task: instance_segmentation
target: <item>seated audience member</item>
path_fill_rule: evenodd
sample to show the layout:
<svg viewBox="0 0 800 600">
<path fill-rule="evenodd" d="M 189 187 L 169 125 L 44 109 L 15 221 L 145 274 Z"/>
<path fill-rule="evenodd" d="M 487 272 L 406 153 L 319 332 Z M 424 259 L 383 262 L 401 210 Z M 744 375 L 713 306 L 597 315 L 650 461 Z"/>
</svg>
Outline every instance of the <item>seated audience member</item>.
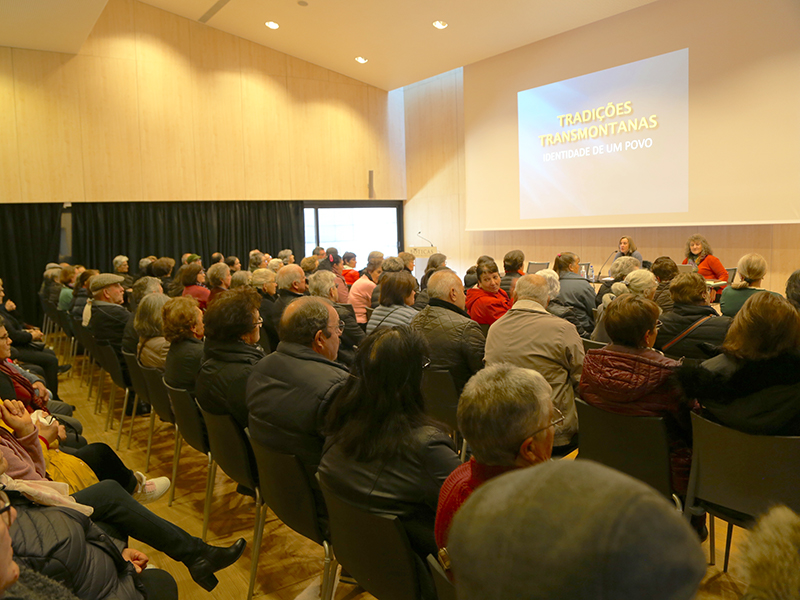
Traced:
<svg viewBox="0 0 800 600">
<path fill-rule="evenodd" d="M 186 259 L 186 264 L 189 265 L 196 264 L 201 266 L 202 268 L 202 258 L 199 254 L 191 253 Z"/>
<path fill-rule="evenodd" d="M 303 270 L 307 277 L 317 271 L 318 266 L 319 262 L 316 257 L 304 257 L 300 262 L 300 266 Z"/>
<path fill-rule="evenodd" d="M 125 328 L 132 315 L 122 306 L 124 295 L 121 276 L 109 273 L 101 273 L 91 279 L 90 290 L 93 295 L 91 318 L 89 325 L 90 330 L 98 342 L 110 344 L 121 358 L 122 341 Z"/>
<path fill-rule="evenodd" d="M 187 297 L 171 298 L 164 306 L 162 313 L 164 336 L 169 345 L 164 367 L 164 379 L 170 386 L 194 393 L 196 380 L 203 360 L 204 345 L 203 340 L 205 333 L 203 313 L 199 308 L 196 299 Z"/>
<path fill-rule="evenodd" d="M 785 290 L 786 299 L 790 301 L 794 307 L 800 310 L 800 268 L 791 274 L 787 280 Z"/>
<path fill-rule="evenodd" d="M 57 304 L 60 294 L 61 285 L 60 278 L 61 265 L 54 263 L 47 263 L 45 271 L 43 275 L 43 282 L 41 287 L 39 293 L 43 300 L 54 306 Z"/>
<path fill-rule="evenodd" d="M 60 277 L 60 281 L 62 285 L 57 306 L 58 310 L 66 312 L 68 310 L 72 300 L 73 294 L 73 290 L 78 274 L 75 268 L 69 265 L 61 269 Z"/>
<path fill-rule="evenodd" d="M 573 308 L 564 303 L 559 297 L 561 287 L 558 275 L 553 269 L 544 269 L 535 273 L 547 279 L 549 290 L 549 302 L 546 308 L 549 313 L 566 320 L 574 325 L 579 335 L 583 338 L 588 338 L 590 334 L 585 331 Z"/>
<path fill-rule="evenodd" d="M 42 332 L 37 328 L 25 324 L 17 313 L 15 303 L 11 300 L 5 298 L 3 280 L 0 278 L 0 316 L 3 320 L 8 336 L 15 346 L 10 357 L 22 363 L 34 365 L 41 367 L 46 386 L 52 392 L 54 399 L 59 400 L 58 389 L 58 373 L 69 371 L 70 365 L 59 366 L 57 357 L 54 351 L 45 347 L 43 341 L 44 337 Z"/>
<path fill-rule="evenodd" d="M 275 314 L 279 307 L 277 303 L 277 286 L 276 273 L 270 269 L 257 269 L 252 275 L 251 284 L 258 292 L 261 298 L 259 311 L 263 322 L 259 343 L 266 353 L 274 352 L 279 342 L 279 337 L 276 323 L 281 316 Z"/>
<path fill-rule="evenodd" d="M 128 316 L 128 320 L 124 330 L 122 341 L 122 350 L 131 354 L 138 354 L 139 335 L 135 329 L 135 314 L 138 308 L 139 303 L 147 296 L 151 294 L 163 294 L 163 289 L 159 280 L 155 277 L 145 276 L 136 281 L 134 284 L 130 298 L 130 308 L 133 312 Z"/>
<path fill-rule="evenodd" d="M 319 261 L 318 270 L 331 272 L 335 275 L 337 288 L 337 297 L 335 301 L 342 304 L 347 303 L 349 292 L 346 282 L 343 276 L 343 265 L 342 258 L 337 254 L 331 254 L 326 256 L 323 260 Z"/>
<path fill-rule="evenodd" d="M 698 367 L 684 366 L 677 373 L 686 396 L 700 401 L 705 413 L 726 426 L 747 433 L 758 435 L 799 436 L 800 429 L 800 315 L 786 299 L 768 292 L 760 292 L 748 299 L 735 317 L 722 346 L 722 354 L 704 362 Z"/>
<path fill-rule="evenodd" d="M 211 265 L 224 262 L 224 256 L 219 252 L 214 252 L 211 256 Z"/>
<path fill-rule="evenodd" d="M 670 444 L 670 453 L 673 491 L 685 496 L 691 462 L 691 425 L 689 415 L 691 407 L 673 380 L 673 373 L 680 363 L 652 349 L 657 333 L 659 308 L 653 301 L 641 295 L 625 294 L 612 301 L 605 310 L 603 319 L 611 344 L 601 349 L 588 350 L 584 359 L 579 391 L 582 399 L 592 405 L 614 413 L 632 416 L 653 416 L 666 418 Z"/>
<path fill-rule="evenodd" d="M 671 296 L 669 292 L 669 286 L 674 277 L 678 275 L 678 269 L 676 263 L 669 257 L 663 256 L 656 259 L 653 263 L 651 269 L 658 282 L 658 286 L 653 299 L 659 306 L 663 312 L 670 312 L 673 308 L 673 304 Z"/>
<path fill-rule="evenodd" d="M 402 271 L 395 273 L 389 273 L 382 280 L 382 286 L 380 296 L 380 305 L 373 312 L 368 322 L 366 330 L 368 335 L 379 328 L 390 327 L 409 324 L 418 313 L 413 307 L 415 297 L 414 286 L 415 281 L 412 275 L 403 269 Z"/>
<path fill-rule="evenodd" d="M 511 302 L 507 294 L 500 287 L 501 280 L 497 265 L 492 261 L 478 263 L 476 273 L 478 280 L 478 287 L 469 289 L 466 294 L 466 309 L 472 319 L 478 323 L 491 325 L 506 313 L 511 306 Z"/>
<path fill-rule="evenodd" d="M 580 276 L 580 258 L 573 253 L 565 252 L 557 255 L 554 261 L 553 269 L 558 273 L 561 287 L 559 295 L 560 301 L 568 306 L 572 307 L 584 331 L 589 334 L 593 331 L 594 327 L 593 309 L 596 308 L 596 295 L 593 286 L 584 278 Z"/>
<path fill-rule="evenodd" d="M 476 273 L 477 269 L 477 265 L 472 265 L 474 266 L 469 267 L 465 274 L 464 279 L 464 284 L 465 290 L 471 289 L 477 285 L 478 279 Z"/>
<path fill-rule="evenodd" d="M 253 274 L 249 271 L 238 271 L 232 274 L 231 277 L 230 289 L 234 289 L 238 287 L 249 286 L 251 282 Z"/>
<path fill-rule="evenodd" d="M 158 293 L 146 295 L 139 304 L 134 321 L 134 328 L 139 337 L 139 342 L 137 348 L 137 358 L 140 364 L 146 367 L 158 368 L 163 371 L 170 343 L 164 338 L 163 323 L 163 307 L 170 299 L 165 294 Z"/>
<path fill-rule="evenodd" d="M 476 488 L 493 478 L 509 471 L 534 465 L 550 460 L 553 443 L 553 427 L 563 418 L 553 406 L 551 400 L 551 387 L 538 372 L 505 364 L 499 364 L 485 369 L 470 379 L 459 400 L 458 413 L 459 430 L 469 442 L 473 454 L 470 460 L 454 470 L 442 485 L 437 509 L 435 530 L 437 546 L 442 549 L 447 546 L 448 533 L 453 516 Z"/>
<path fill-rule="evenodd" d="M 485 337 L 477 323 L 471 319 L 465 309 L 465 293 L 459 277 L 452 271 L 446 268 L 435 272 L 429 279 L 427 291 L 430 296 L 430 303 L 413 318 L 410 324 L 411 329 L 418 332 L 425 338 L 430 349 L 429 356 L 431 369 L 446 370 L 450 372 L 458 394 L 471 376 L 483 368 Z"/>
<path fill-rule="evenodd" d="M 654 274 L 648 270 L 642 269 L 638 269 L 628 274 L 623 282 L 618 282 L 613 284 L 610 292 L 604 296 L 603 302 L 598 309 L 595 328 L 591 336 L 591 340 L 607 343 L 611 341 L 606 329 L 603 317 L 605 313 L 605 308 L 616 298 L 623 295 L 631 294 L 652 300 L 655 294 L 658 285 Z"/>
<path fill-rule="evenodd" d="M 258 344 L 262 322 L 259 312 L 260 296 L 251 288 L 239 288 L 221 296 L 207 310 L 204 315 L 205 339 L 203 363 L 197 377 L 196 388 L 197 401 L 203 409 L 213 414 L 227 414 L 232 416 L 243 429 L 248 426 L 248 414 L 245 392 L 248 377 L 258 361 L 264 357 L 264 352 Z"/>
<path fill-rule="evenodd" d="M 382 272 L 382 267 L 384 260 L 381 252 L 381 258 L 370 259 L 364 271 L 364 274 L 354 283 L 352 284 L 348 298 L 348 303 L 353 306 L 356 316 L 357 322 L 365 327 L 368 320 L 366 312 L 367 308 L 371 307 L 371 298 L 372 292 Z"/>
<path fill-rule="evenodd" d="M 113 262 L 114 274 L 121 276 L 123 280 L 121 283 L 125 291 L 131 289 L 133 282 L 133 278 L 129 273 L 129 260 L 127 256 L 122 255 L 114 256 Z"/>
<path fill-rule="evenodd" d="M 285 264 L 281 258 L 274 258 L 269 260 L 267 264 L 267 268 L 271 270 L 277 274 L 277 273 Z"/>
<path fill-rule="evenodd" d="M 504 270 L 504 274 L 501 280 L 500 287 L 510 298 L 513 284 L 519 277 L 525 274 L 522 270 L 525 262 L 525 254 L 520 250 L 513 250 L 506 253 L 503 260 Z"/>
<path fill-rule="evenodd" d="M 745 580 L 749 582 L 748 590 L 741 600 L 780 600 L 797 597 L 800 592 L 800 517 L 786 506 L 776 505 L 759 518 L 754 528 L 750 530 L 744 550 Z"/>
<path fill-rule="evenodd" d="M 706 238 L 699 234 L 694 234 L 687 239 L 685 250 L 685 257 L 681 264 L 688 264 L 693 265 L 695 269 L 704 279 L 713 280 L 728 281 L 728 273 L 719 259 L 714 256 L 711 248 Z M 718 300 L 723 288 L 718 288 L 713 299 Z"/>
<path fill-rule="evenodd" d="M 282 313 L 290 303 L 306 294 L 308 289 L 307 280 L 302 268 L 295 264 L 290 264 L 281 268 L 276 277 L 278 291 L 273 312 L 273 325 L 277 331 Z"/>
<path fill-rule="evenodd" d="M 423 291 L 427 288 L 427 283 L 432 274 L 438 269 L 446 267 L 446 263 L 447 259 L 446 255 L 439 253 L 435 253 L 429 257 L 426 265 L 425 272 L 422 277 L 420 283 L 420 290 Z"/>
<path fill-rule="evenodd" d="M 147 257 L 141 258 L 138 264 L 138 270 L 137 274 L 133 277 L 134 283 L 139 279 L 144 276 L 152 276 L 152 273 L 150 269 L 150 265 L 158 258 L 154 256 L 149 256 Z"/>
<path fill-rule="evenodd" d="M 207 272 L 208 281 L 211 288 L 208 299 L 209 304 L 215 300 L 219 295 L 227 291 L 231 286 L 232 275 L 228 266 L 223 263 L 211 264 Z"/>
<path fill-rule="evenodd" d="M 398 258 L 402 260 L 404 265 L 405 270 L 414 275 L 415 261 L 415 257 L 412 253 L 408 252 L 398 252 Z"/>
<path fill-rule="evenodd" d="M 279 252 L 277 258 L 281 259 L 284 265 L 293 264 L 295 261 L 292 249 L 284 249 Z"/>
<path fill-rule="evenodd" d="M 621 257 L 633 257 L 637 259 L 641 268 L 643 259 L 641 254 L 638 251 L 636 245 L 630 236 L 622 236 L 619 241 L 619 251 L 614 255 L 612 263 Z"/>
<path fill-rule="evenodd" d="M 730 317 L 719 316 L 714 308 L 710 306 L 714 291 L 706 287 L 706 281 L 698 273 L 683 273 L 676 276 L 670 284 L 670 292 L 674 305 L 672 311 L 661 315 L 661 326 L 654 347 L 671 356 L 704 359 L 719 353 L 719 348 L 722 344 L 731 322 Z"/>
<path fill-rule="evenodd" d="M 309 292 L 311 296 L 323 298 L 332 302 L 340 320 L 344 325 L 340 338 L 340 343 L 337 357 L 338 361 L 348 366 L 352 365 L 356 348 L 365 337 L 365 332 L 358 324 L 353 313 L 343 304 L 338 303 L 338 289 L 335 275 L 329 271 L 319 271 L 308 278 Z"/>
<path fill-rule="evenodd" d="M 549 300 L 549 288 L 546 278 L 536 275 L 526 275 L 517 280 L 514 303 L 511 309 L 489 329 L 485 351 L 485 362 L 488 367 L 502 362 L 537 371 L 542 374 L 553 389 L 552 402 L 566 418 L 556 427 L 554 441 L 554 456 L 565 456 L 577 446 L 578 422 L 574 399 L 577 395 L 584 356 L 583 344 L 574 326 L 565 320 L 551 314 L 546 310 Z"/>
<path fill-rule="evenodd" d="M 314 248 L 314 249 L 311 256 L 315 258 L 319 261 L 323 260 L 325 258 L 326 254 L 325 250 L 322 246 L 318 246 Z"/>
<path fill-rule="evenodd" d="M 638 259 L 628 256 L 624 256 L 615 260 L 609 269 L 609 277 L 613 278 L 613 281 L 604 281 L 598 290 L 595 299 L 595 305 L 600 306 L 605 295 L 611 292 L 611 286 L 615 283 L 624 281 L 627 275 L 632 272 L 641 268 L 641 263 Z"/>
<path fill-rule="evenodd" d="M 388 276 L 389 273 L 398 273 L 405 270 L 403 261 L 398 257 L 388 257 L 383 260 L 381 274 L 378 279 L 376 286 L 372 289 L 371 298 L 371 307 L 374 309 L 380 305 L 380 296 L 381 284 L 384 278 Z"/>
<path fill-rule="evenodd" d="M 267 258 L 267 255 L 257 250 L 255 250 L 250 252 L 249 259 L 249 269 L 251 272 L 257 269 L 262 268 L 268 268 L 268 263 L 271 258 Z"/>
<path fill-rule="evenodd" d="M 210 295 L 210 290 L 205 285 L 206 274 L 202 266 L 197 263 L 190 263 L 182 270 L 181 277 L 181 283 L 183 286 L 182 296 L 191 296 L 198 300 L 198 304 L 201 310 L 205 310 L 207 306 Z"/>
<path fill-rule="evenodd" d="M 550 461 L 530 469 L 521 469 L 496 478 L 477 489 L 456 514 L 450 531 L 448 547 L 459 600 L 547 599 L 552 600 L 690 600 L 696 596 L 700 582 L 706 573 L 705 557 L 696 536 L 674 506 L 649 486 L 617 471 L 590 461 Z"/>
<path fill-rule="evenodd" d="M 348 286 L 350 286 L 358 280 L 359 274 L 356 268 L 357 262 L 357 257 L 355 253 L 347 251 L 342 257 L 343 259 L 343 276 Z"/>
<path fill-rule="evenodd" d="M 162 257 L 155 260 L 151 263 L 149 276 L 155 277 L 161 281 L 162 287 L 165 293 L 169 290 L 172 284 L 171 274 L 175 264 L 175 260 L 170 257 Z"/>
<path fill-rule="evenodd" d="M 183 289 L 184 287 L 182 283 L 183 275 L 189 265 L 183 264 L 178 270 L 171 282 L 168 289 L 165 289 L 165 293 L 171 297 L 177 297 L 182 295 Z"/>
<path fill-rule="evenodd" d="M 342 325 L 338 314 L 330 302 L 317 297 L 304 297 L 290 304 L 282 316 L 280 324 L 281 341 L 276 351 L 266 357 L 256 365 L 247 383 L 247 408 L 249 412 L 249 430 L 253 439 L 278 452 L 296 455 L 305 468 L 310 482 L 319 500 L 320 517 L 326 513 L 315 475 L 321 458 L 325 436 L 323 432 L 324 419 L 332 400 L 347 379 L 347 368 L 336 362 Z"/>
<path fill-rule="evenodd" d="M 239 258 L 235 256 L 227 256 L 224 262 L 229 266 L 232 273 L 235 273 L 241 270 L 241 262 Z"/>
<path fill-rule="evenodd" d="M 747 299 L 758 292 L 763 291 L 762 284 L 767 271 L 767 261 L 760 255 L 753 252 L 742 257 L 739 261 L 737 267 L 738 282 L 733 282 L 723 290 L 720 299 L 720 311 L 724 316 L 734 317 Z"/>
<path fill-rule="evenodd" d="M 326 255 L 335 254 L 339 255 L 338 249 L 335 247 L 328 247 L 325 252 Z"/>
<path fill-rule="evenodd" d="M 334 399 L 326 420 L 327 439 L 319 468 L 320 480 L 346 501 L 374 513 L 398 516 L 405 527 L 412 549 L 422 558 L 435 553 L 434 523 L 440 489 L 444 481 L 460 463 L 449 437 L 426 415 L 421 389 L 421 381 L 427 349 L 423 338 L 405 326 L 379 330 L 367 337 L 357 351 L 353 370 L 343 389 Z"/>
<path fill-rule="evenodd" d="M 89 279 L 93 276 L 99 274 L 99 271 L 92 269 L 87 269 L 78 276 L 73 291 L 73 296 L 68 310 L 72 319 L 82 319 L 83 312 L 88 300 L 90 299 L 89 284 Z M 0 279 L 0 286 L 2 285 Z"/>
</svg>

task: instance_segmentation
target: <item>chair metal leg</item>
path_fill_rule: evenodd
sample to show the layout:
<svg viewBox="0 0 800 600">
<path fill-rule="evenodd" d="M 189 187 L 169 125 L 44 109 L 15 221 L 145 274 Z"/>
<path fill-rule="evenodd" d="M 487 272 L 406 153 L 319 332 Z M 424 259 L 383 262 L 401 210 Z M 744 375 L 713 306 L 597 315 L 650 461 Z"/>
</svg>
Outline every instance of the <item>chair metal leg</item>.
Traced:
<svg viewBox="0 0 800 600">
<path fill-rule="evenodd" d="M 105 371 L 101 369 L 99 376 L 98 387 L 98 392 L 95 405 L 95 414 L 99 414 L 101 412 L 103 392 L 104 390 L 105 375 Z"/>
<path fill-rule="evenodd" d="M 172 480 L 172 484 L 168 502 L 168 506 L 172 506 L 177 480 L 178 464 L 179 464 L 182 441 L 182 437 L 176 423 L 174 430 L 175 436 L 175 443 L 173 459 Z"/>
<path fill-rule="evenodd" d="M 135 416 L 136 418 L 138 408 L 139 400 L 139 396 L 135 394 L 134 399 L 134 403 L 131 418 L 129 430 L 129 436 L 128 440 L 127 449 L 130 449 L 133 431 Z"/>
<path fill-rule="evenodd" d="M 709 513 L 709 539 L 710 559 L 709 564 L 713 566 L 715 563 L 715 518 Z"/>
<path fill-rule="evenodd" d="M 85 382 L 84 381 L 84 377 L 85 373 L 86 363 L 88 359 L 88 353 L 84 347 L 84 354 L 82 358 L 81 365 L 81 369 L 79 383 L 79 388 L 83 386 Z"/>
<path fill-rule="evenodd" d="M 110 387 L 108 411 L 106 422 L 106 431 L 109 429 L 113 430 L 116 393 L 116 387 L 112 379 Z"/>
<path fill-rule="evenodd" d="M 261 497 L 259 488 L 257 485 L 255 490 L 256 496 L 256 515 L 254 533 L 254 538 L 251 556 L 251 566 L 250 579 L 247 600 L 252 600 L 258 568 L 258 558 L 259 558 L 264 527 L 267 513 L 267 506 L 263 501 Z"/>
<path fill-rule="evenodd" d="M 338 566 L 338 562 L 335 558 L 332 547 L 327 541 L 323 540 L 323 546 L 325 554 L 323 566 L 323 570 L 320 594 L 320 600 L 332 600 L 335 589 L 336 574 Z"/>
<path fill-rule="evenodd" d="M 729 522 L 727 529 L 727 536 L 725 549 L 724 560 L 723 572 L 727 572 L 728 568 L 733 528 L 733 524 Z"/>
<path fill-rule="evenodd" d="M 208 460 L 207 474 L 206 495 L 204 505 L 203 527 L 201 539 L 205 542 L 207 539 L 207 534 L 210 518 L 211 507 L 216 473 L 216 464 L 210 452 L 207 454 Z"/>
<path fill-rule="evenodd" d="M 123 423 L 129 400 L 130 389 L 126 387 L 125 391 L 123 405 L 120 419 L 118 435 L 116 446 L 116 450 L 119 450 L 123 429 Z M 131 430 L 135 413 L 135 409 L 131 417 Z M 138 401 L 138 397 L 135 397 L 134 403 Z"/>
<path fill-rule="evenodd" d="M 149 428 L 148 442 L 147 446 L 146 461 L 145 472 L 149 471 L 149 466 L 151 451 L 154 428 L 155 421 L 156 415 L 155 410 L 151 410 Z"/>
</svg>

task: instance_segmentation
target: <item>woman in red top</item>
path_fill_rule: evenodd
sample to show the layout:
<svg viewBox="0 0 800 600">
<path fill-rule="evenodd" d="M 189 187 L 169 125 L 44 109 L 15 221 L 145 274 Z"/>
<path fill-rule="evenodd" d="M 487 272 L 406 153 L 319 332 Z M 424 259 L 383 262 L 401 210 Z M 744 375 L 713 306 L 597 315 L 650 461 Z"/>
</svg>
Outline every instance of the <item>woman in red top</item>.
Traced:
<svg viewBox="0 0 800 600">
<path fill-rule="evenodd" d="M 728 281 L 728 272 L 724 267 L 719 259 L 713 256 L 713 252 L 707 240 L 701 234 L 694 234 L 687 239 L 685 250 L 685 258 L 681 264 L 689 264 L 693 265 L 699 274 L 707 280 L 715 280 Z M 717 299 L 726 285 L 716 289 Z"/>
<path fill-rule="evenodd" d="M 511 302 L 507 294 L 500 287 L 501 280 L 498 267 L 494 261 L 489 261 L 478 264 L 476 272 L 478 279 L 478 287 L 469 289 L 466 295 L 466 308 L 471 318 L 480 324 L 492 324 L 506 313 L 511 307 Z"/>
<path fill-rule="evenodd" d="M 205 282 L 205 272 L 200 264 L 194 263 L 186 266 L 181 275 L 181 282 L 184 287 L 181 296 L 191 296 L 198 300 L 199 308 L 204 311 L 206 308 L 211 291 L 203 285 Z"/>
</svg>

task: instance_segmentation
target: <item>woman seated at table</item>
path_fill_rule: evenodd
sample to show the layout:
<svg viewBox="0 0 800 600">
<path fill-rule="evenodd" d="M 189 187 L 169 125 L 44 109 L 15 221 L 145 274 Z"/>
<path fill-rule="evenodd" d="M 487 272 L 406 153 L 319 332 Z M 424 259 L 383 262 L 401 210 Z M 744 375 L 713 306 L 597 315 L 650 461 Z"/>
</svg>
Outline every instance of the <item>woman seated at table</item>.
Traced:
<svg viewBox="0 0 800 600">
<path fill-rule="evenodd" d="M 615 260 L 621 257 L 635 257 L 639 262 L 640 267 L 643 260 L 642 256 L 638 251 L 636 245 L 630 236 L 622 236 L 619 241 L 619 251 L 615 254 L 614 259 Z"/>
<path fill-rule="evenodd" d="M 722 346 L 722 354 L 704 362 L 698 367 L 682 367 L 678 372 L 680 382 L 687 396 L 698 400 L 707 414 L 726 426 L 748 433 L 761 435 L 800 436 L 800 313 L 784 298 L 768 292 L 758 292 L 746 301 L 734 319 Z"/>
<path fill-rule="evenodd" d="M 707 280 L 728 281 L 729 275 L 719 259 L 714 256 L 711 248 L 705 237 L 699 234 L 694 234 L 687 239 L 685 250 L 685 257 L 681 264 L 691 264 L 699 274 Z M 714 299 L 718 301 L 724 285 L 716 290 Z"/>
<path fill-rule="evenodd" d="M 723 315 L 731 317 L 735 316 L 748 298 L 763 290 L 761 286 L 767 271 L 767 262 L 760 254 L 751 253 L 742 257 L 737 264 L 737 274 L 740 280 L 726 287 L 723 291 L 720 298 L 720 310 Z"/>
</svg>

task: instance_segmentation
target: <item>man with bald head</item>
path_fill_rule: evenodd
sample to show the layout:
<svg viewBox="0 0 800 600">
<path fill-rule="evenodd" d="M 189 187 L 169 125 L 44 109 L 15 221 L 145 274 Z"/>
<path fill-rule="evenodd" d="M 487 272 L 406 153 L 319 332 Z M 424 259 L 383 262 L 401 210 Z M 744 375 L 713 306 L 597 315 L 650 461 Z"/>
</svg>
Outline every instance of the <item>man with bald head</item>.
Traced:
<svg viewBox="0 0 800 600">
<path fill-rule="evenodd" d="M 312 488 L 318 489 L 315 474 L 320 461 L 325 437 L 322 432 L 325 416 L 331 401 L 348 376 L 347 368 L 336 361 L 343 326 L 332 303 L 324 299 L 310 296 L 297 298 L 285 310 L 279 325 L 280 341 L 275 351 L 258 362 L 249 377 L 246 390 L 246 401 L 249 414 L 249 427 L 252 438 L 277 452 L 296 455 L 306 468 Z"/>
<path fill-rule="evenodd" d="M 578 440 L 578 423 L 574 399 L 578 394 L 584 356 L 582 340 L 573 324 L 550 313 L 546 309 L 549 302 L 549 288 L 547 280 L 539 275 L 526 275 L 518 278 L 512 298 L 514 303 L 511 309 L 490 327 L 485 346 L 485 361 L 487 366 L 500 363 L 506 363 L 537 371 L 542 374 L 553 389 L 553 404 L 564 416 L 564 420 L 555 427 L 553 456 L 564 456 L 576 448 Z"/>
<path fill-rule="evenodd" d="M 483 367 L 485 338 L 478 324 L 470 318 L 465 309 L 465 292 L 460 278 L 450 269 L 443 269 L 434 273 L 429 279 L 427 289 L 430 299 L 429 304 L 418 313 L 411 322 L 410 326 L 421 333 L 427 339 L 430 348 L 431 369 L 448 370 L 451 374 L 459 394 L 469 378 Z"/>
</svg>

